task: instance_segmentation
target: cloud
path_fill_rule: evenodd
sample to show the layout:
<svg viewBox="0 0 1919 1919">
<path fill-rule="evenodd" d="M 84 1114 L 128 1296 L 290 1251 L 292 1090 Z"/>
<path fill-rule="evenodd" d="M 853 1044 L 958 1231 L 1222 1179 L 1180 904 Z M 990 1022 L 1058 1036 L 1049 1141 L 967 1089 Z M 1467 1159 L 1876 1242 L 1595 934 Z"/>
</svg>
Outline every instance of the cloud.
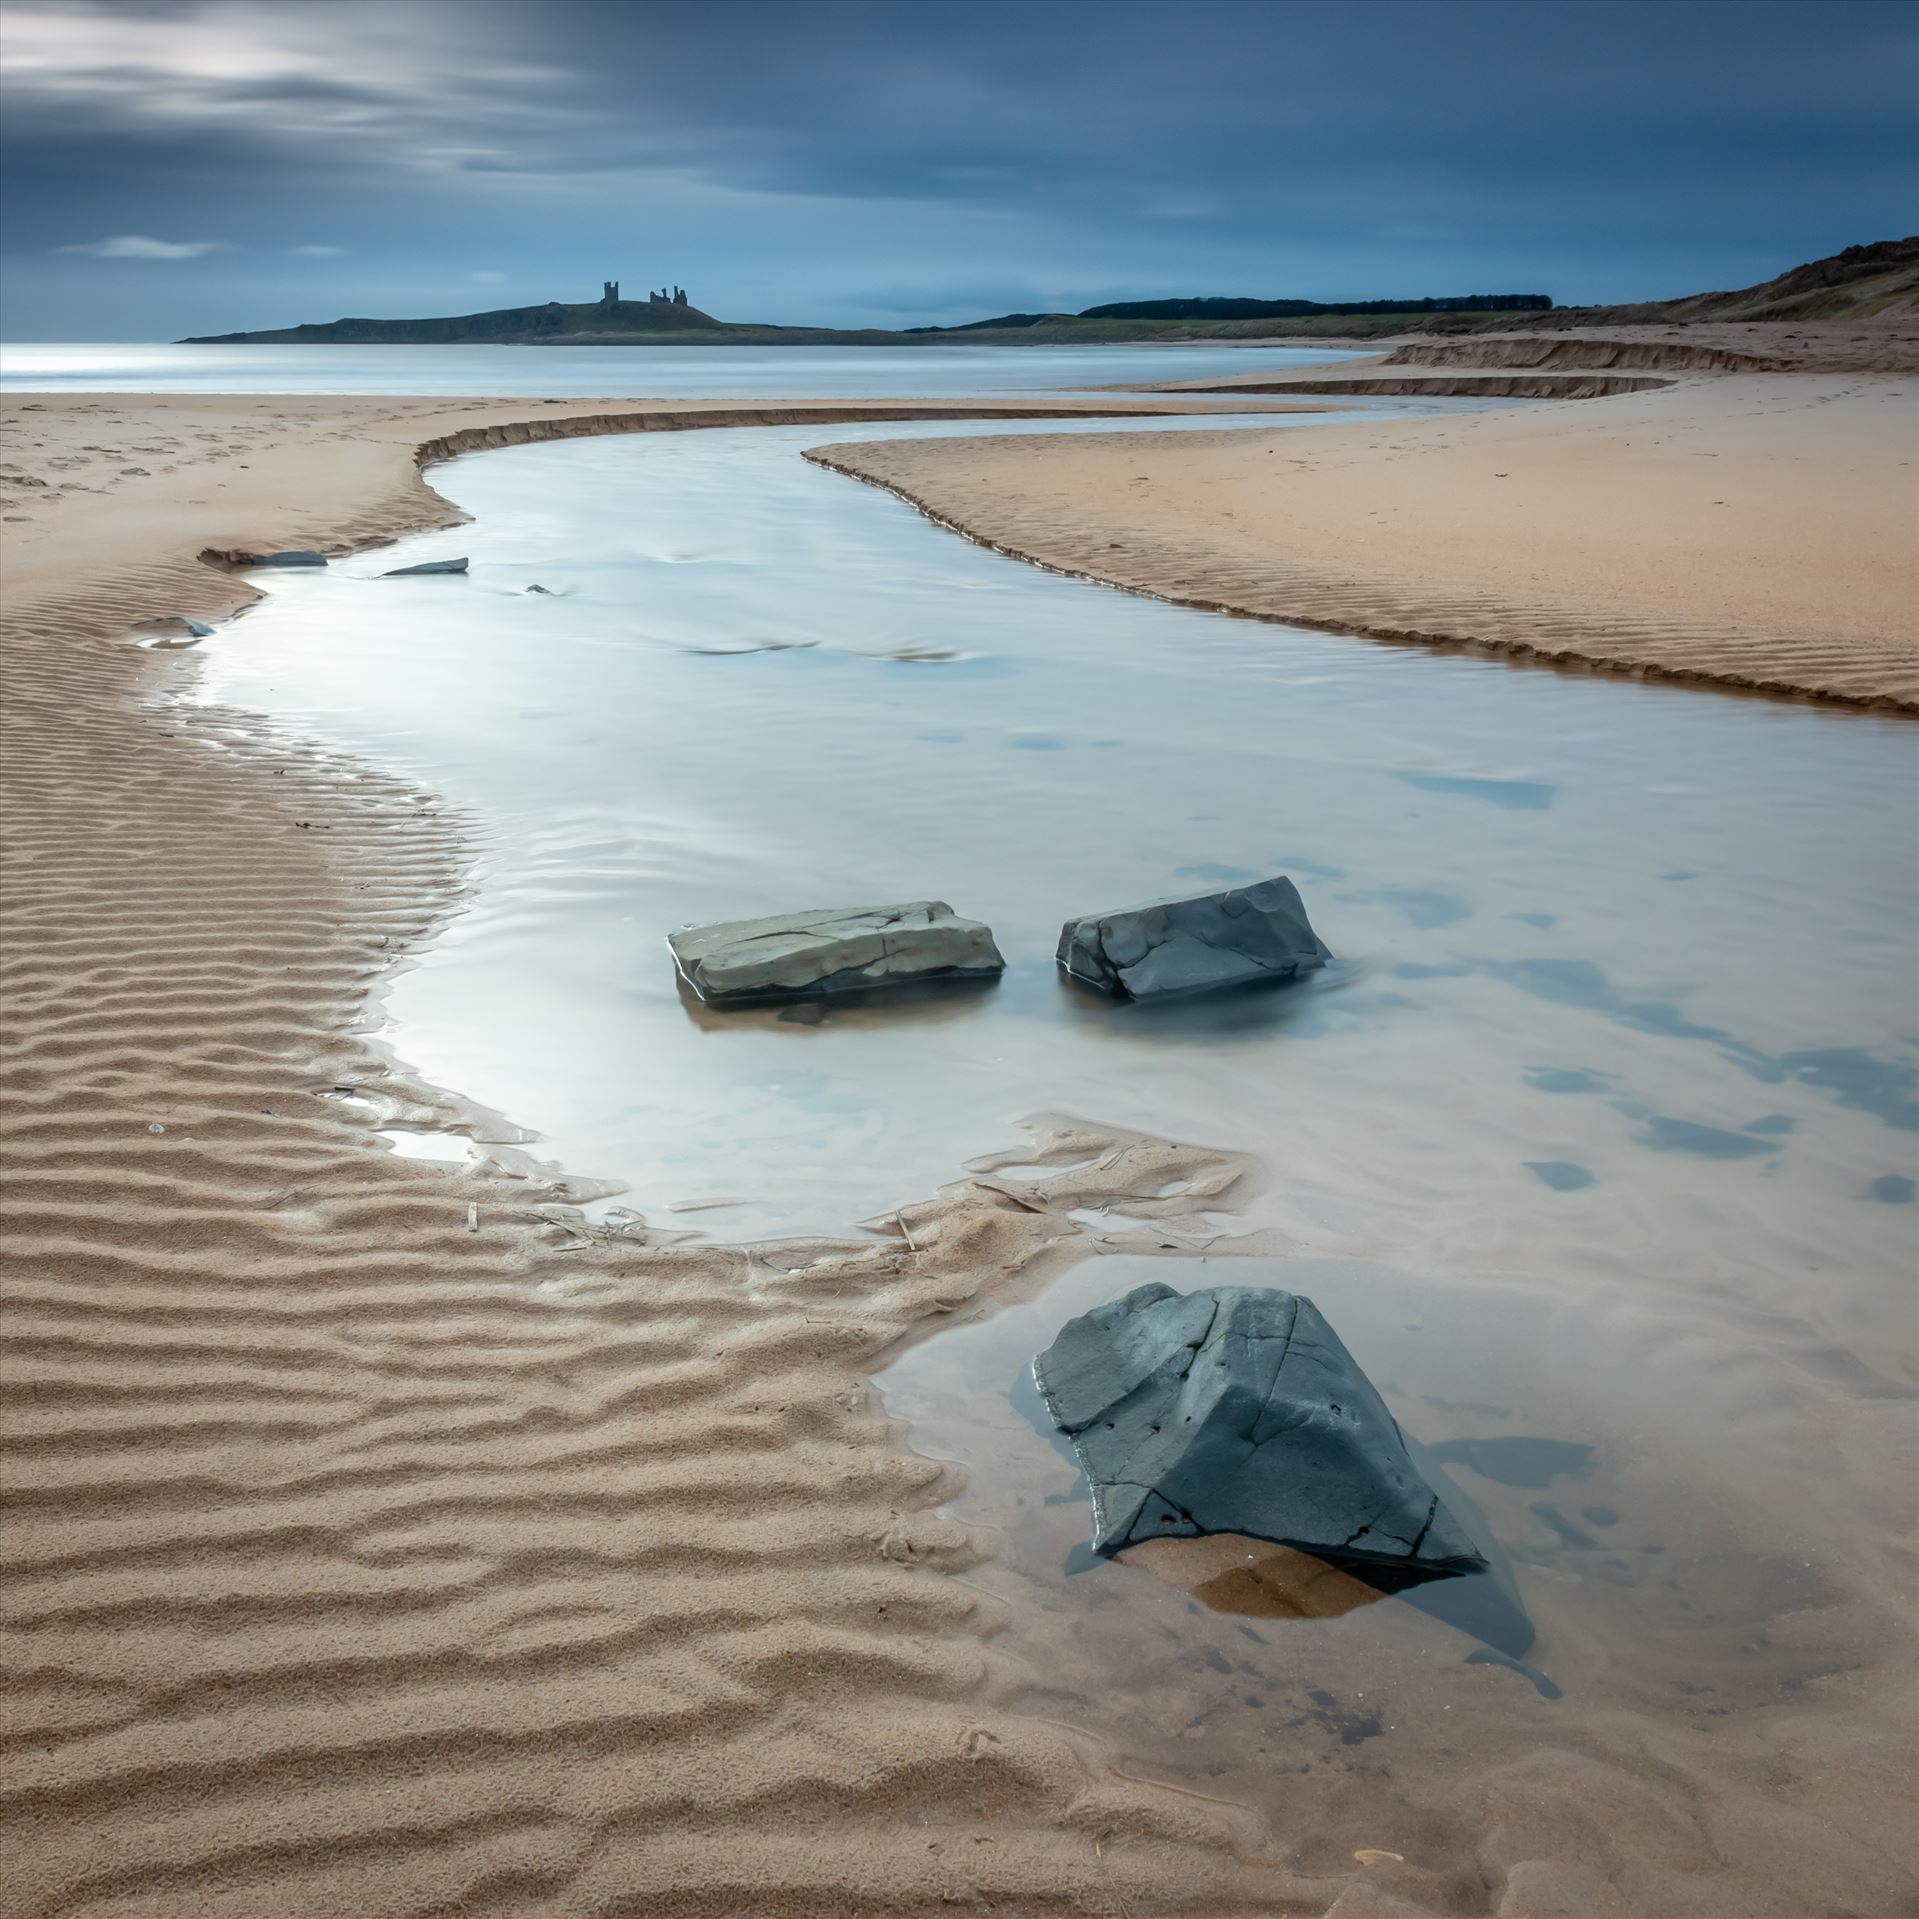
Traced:
<svg viewBox="0 0 1919 1919">
<path fill-rule="evenodd" d="M 70 244 L 59 247 L 57 251 L 106 259 L 175 260 L 198 258 L 208 254 L 236 250 L 226 243 L 209 241 L 171 242 L 143 235 L 118 235 L 91 242 Z"/>
<path fill-rule="evenodd" d="M 246 0 L 150 0 L 138 7 L 87 0 L 9 0 L 0 52 L 0 86 L 15 127 L 38 131 L 90 128 L 118 135 L 188 136 L 356 153 L 368 164 L 399 163 L 441 172 L 502 163 L 525 140 L 560 134 L 570 119 L 563 101 L 549 96 L 573 76 L 514 54 L 511 15 L 481 0 L 463 0 L 467 31 L 448 37 L 445 9 L 413 0 L 334 0 L 324 8 L 298 9 Z"/>
<path fill-rule="evenodd" d="M 339 246 L 320 244 L 307 244 L 286 249 L 288 254 L 295 257 L 320 258 L 332 258 L 344 255 L 347 250 Z"/>
</svg>

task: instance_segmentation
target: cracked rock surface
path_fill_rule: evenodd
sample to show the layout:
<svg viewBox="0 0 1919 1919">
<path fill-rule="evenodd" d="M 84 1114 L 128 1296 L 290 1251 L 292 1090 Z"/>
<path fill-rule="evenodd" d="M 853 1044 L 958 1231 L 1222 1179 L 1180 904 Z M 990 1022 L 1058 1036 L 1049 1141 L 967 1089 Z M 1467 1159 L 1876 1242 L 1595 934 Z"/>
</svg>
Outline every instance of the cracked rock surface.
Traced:
<svg viewBox="0 0 1919 1919">
<path fill-rule="evenodd" d="M 1320 1556 L 1430 1575 L 1484 1571 L 1487 1561 L 1414 1464 L 1395 1420 L 1312 1301 L 1275 1288 L 1214 1287 L 1183 1295 L 1153 1282 L 1069 1322 L 1034 1367 L 1048 1412 L 1073 1445 L 1092 1488 L 1096 1552 L 1110 1556 L 1146 1538 L 1240 1533 Z"/>
<path fill-rule="evenodd" d="M 668 943 L 681 973 L 701 998 L 714 1001 L 775 999 L 865 989 L 909 981 L 992 977 L 1003 971 L 1004 962 L 987 925 L 959 917 L 942 901 L 915 901 L 890 906 L 822 909 L 689 928 L 669 936 Z"/>
<path fill-rule="evenodd" d="M 1101 989 L 1134 999 L 1180 995 L 1258 982 L 1290 980 L 1324 965 L 1332 955 L 1312 929 L 1298 890 L 1289 878 L 1281 876 L 1252 885 L 1183 900 L 1160 902 L 1067 921 L 1062 930 L 1056 959 L 1069 974 Z"/>
</svg>

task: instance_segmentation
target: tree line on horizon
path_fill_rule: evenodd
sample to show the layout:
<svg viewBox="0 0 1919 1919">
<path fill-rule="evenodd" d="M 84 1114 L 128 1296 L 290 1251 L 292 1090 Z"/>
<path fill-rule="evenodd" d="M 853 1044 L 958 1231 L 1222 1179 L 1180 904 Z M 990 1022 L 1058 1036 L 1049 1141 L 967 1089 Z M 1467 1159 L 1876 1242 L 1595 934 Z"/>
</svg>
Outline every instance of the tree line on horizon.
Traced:
<svg viewBox="0 0 1919 1919">
<path fill-rule="evenodd" d="M 910 334 L 1034 326 L 1050 320 L 1076 319 L 1167 320 L 1192 319 L 1224 320 L 1437 312 L 1492 312 L 1551 309 L 1555 304 L 1551 296 L 1535 293 L 1469 295 L 1327 303 L 1301 299 L 1261 299 L 1246 297 L 1183 297 L 1101 304 L 1070 315 L 1055 313 L 1020 313 L 946 327 L 926 326 L 903 329 Z"/>
</svg>

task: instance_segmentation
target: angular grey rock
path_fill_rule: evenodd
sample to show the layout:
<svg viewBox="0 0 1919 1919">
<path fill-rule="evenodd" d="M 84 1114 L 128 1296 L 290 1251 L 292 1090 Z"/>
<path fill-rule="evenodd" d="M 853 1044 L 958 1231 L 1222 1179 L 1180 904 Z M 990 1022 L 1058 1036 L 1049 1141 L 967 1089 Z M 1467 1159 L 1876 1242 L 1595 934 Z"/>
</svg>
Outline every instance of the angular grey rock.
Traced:
<svg viewBox="0 0 1919 1919">
<path fill-rule="evenodd" d="M 465 574 L 469 563 L 465 556 L 453 559 L 426 562 L 384 572 L 379 578 L 392 578 L 428 575 Z"/>
<path fill-rule="evenodd" d="M 1486 1557 L 1412 1461 L 1395 1420 L 1311 1300 L 1278 1289 L 1218 1286 L 1183 1295 L 1156 1281 L 1069 1322 L 1034 1367 L 1048 1413 L 1070 1440 L 1090 1483 L 1095 1513 L 1094 1551 L 1110 1556 L 1146 1538 L 1238 1533 L 1327 1558 L 1431 1575 L 1485 1571 Z"/>
<path fill-rule="evenodd" d="M 1125 998 L 1144 999 L 1186 994 L 1249 983 L 1287 981 L 1323 966 L 1332 955 L 1312 929 L 1298 891 L 1289 878 L 1281 876 L 1246 887 L 1069 920 L 1062 930 L 1056 959 L 1074 978 Z"/>
<path fill-rule="evenodd" d="M 991 977 L 1005 967 L 989 927 L 957 916 L 944 901 L 919 901 L 887 906 L 816 910 L 687 928 L 669 936 L 668 943 L 682 975 L 704 1000 L 776 999 L 863 989 L 914 980 Z"/>
<path fill-rule="evenodd" d="M 243 563 L 249 568 L 292 568 L 325 567 L 328 563 L 324 555 L 310 550 L 288 550 L 275 553 L 252 557 Z"/>
</svg>

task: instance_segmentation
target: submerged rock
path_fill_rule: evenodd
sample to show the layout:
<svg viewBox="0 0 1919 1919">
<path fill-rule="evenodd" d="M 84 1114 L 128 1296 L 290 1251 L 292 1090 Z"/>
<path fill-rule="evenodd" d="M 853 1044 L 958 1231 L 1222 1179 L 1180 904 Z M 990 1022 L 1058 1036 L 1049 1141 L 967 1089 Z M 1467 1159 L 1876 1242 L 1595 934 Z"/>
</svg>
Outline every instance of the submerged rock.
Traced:
<svg viewBox="0 0 1919 1919">
<path fill-rule="evenodd" d="M 817 910 L 688 928 L 669 936 L 668 943 L 682 976 L 706 1000 L 764 1000 L 863 989 L 914 980 L 991 977 L 1005 966 L 988 926 L 956 916 L 944 901 L 919 901 L 887 906 Z"/>
<path fill-rule="evenodd" d="M 310 550 L 287 550 L 270 554 L 252 557 L 244 563 L 251 568 L 290 568 L 325 567 L 328 563 L 324 555 Z"/>
<path fill-rule="evenodd" d="M 391 578 L 430 575 L 465 574 L 469 563 L 466 556 L 452 559 L 426 562 L 384 572 L 378 577 Z"/>
<path fill-rule="evenodd" d="M 213 635 L 214 627 L 187 615 L 157 615 L 137 622 L 134 630 L 171 639 L 199 640 Z"/>
<path fill-rule="evenodd" d="M 1287 981 L 1323 966 L 1332 955 L 1312 929 L 1298 891 L 1289 878 L 1281 876 L 1246 887 L 1069 920 L 1062 930 L 1056 959 L 1075 979 L 1134 1000 L 1179 995 L 1250 983 Z"/>
<path fill-rule="evenodd" d="M 1048 1412 L 1073 1445 L 1093 1492 L 1096 1553 L 1110 1556 L 1145 1539 L 1238 1533 L 1326 1558 L 1427 1576 L 1484 1571 L 1486 1556 L 1414 1464 L 1394 1418 L 1312 1302 L 1279 1289 L 1218 1286 L 1183 1295 L 1156 1281 L 1069 1322 L 1033 1368 Z"/>
</svg>

